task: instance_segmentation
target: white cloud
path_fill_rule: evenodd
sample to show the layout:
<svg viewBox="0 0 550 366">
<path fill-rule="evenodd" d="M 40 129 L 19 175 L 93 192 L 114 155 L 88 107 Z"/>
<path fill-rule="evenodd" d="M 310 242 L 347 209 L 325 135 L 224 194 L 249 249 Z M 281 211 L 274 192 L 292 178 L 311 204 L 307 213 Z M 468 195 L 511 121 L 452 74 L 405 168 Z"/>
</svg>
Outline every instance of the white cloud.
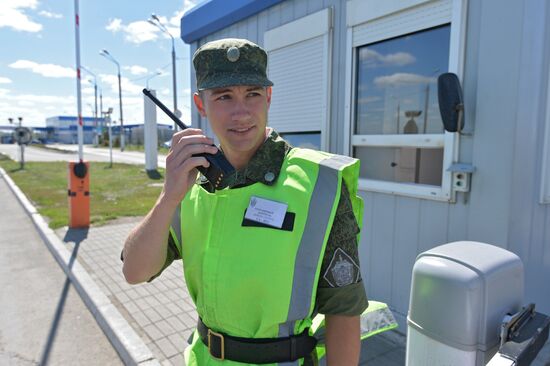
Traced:
<svg viewBox="0 0 550 366">
<path fill-rule="evenodd" d="M 149 41 L 154 40 L 158 38 L 156 28 L 152 25 L 146 21 L 136 21 L 128 24 L 124 29 L 125 33 L 125 40 L 134 43 L 138 44 Z"/>
<path fill-rule="evenodd" d="M 111 20 L 110 20 L 106 27 L 106 29 L 114 33 L 123 32 L 125 40 L 136 44 L 140 44 L 149 41 L 154 41 L 161 35 L 166 38 L 171 38 L 155 26 L 146 21 L 142 20 L 131 22 L 126 25 L 122 23 L 122 19 L 116 18 Z M 180 21 L 184 13 L 202 1 L 203 0 L 184 0 L 184 5 L 182 9 L 173 13 L 173 14 L 169 19 L 165 16 L 157 15 L 160 21 L 166 28 L 171 35 L 176 39 L 180 37 Z"/>
<path fill-rule="evenodd" d="M 45 119 L 53 115 L 67 114 L 72 115 L 76 115 L 76 99 L 73 95 L 65 96 L 5 93 L 1 99 L 7 103 L 0 106 L 0 118 L 15 116 L 23 116 L 23 125 L 32 126 L 36 126 L 45 125 Z M 4 94 L 0 88 L 0 95 Z"/>
<path fill-rule="evenodd" d="M 120 31 L 122 27 L 121 23 L 122 23 L 121 19 L 117 18 L 110 20 L 109 24 L 106 26 L 106 30 L 108 30 L 114 32 Z"/>
<path fill-rule="evenodd" d="M 375 78 L 374 83 L 379 87 L 418 84 L 425 84 L 435 82 L 436 79 L 428 77 L 422 75 L 407 73 L 396 73 L 391 75 L 383 76 Z"/>
<path fill-rule="evenodd" d="M 370 49 L 366 49 L 366 51 L 361 53 L 361 60 L 366 62 L 367 67 L 392 66 L 403 66 L 414 63 L 417 59 L 409 53 L 403 52 L 398 52 L 384 55 L 376 51 Z"/>
<path fill-rule="evenodd" d="M 8 78 L 4 77 L 0 77 L 0 84 L 7 84 L 12 83 L 12 80 Z"/>
<path fill-rule="evenodd" d="M 2 0 L 0 3 L 0 28 L 5 27 L 9 27 L 17 31 L 38 32 L 42 29 L 42 25 L 32 20 L 24 11 L 28 9 L 35 9 L 38 3 L 38 0 Z"/>
<path fill-rule="evenodd" d="M 144 67 L 137 65 L 134 65 L 130 66 L 123 66 L 123 69 L 130 71 L 131 74 L 134 75 L 143 75 L 147 73 L 148 71 L 148 69 Z"/>
<path fill-rule="evenodd" d="M 31 101 L 25 100 L 19 100 L 17 104 L 22 107 L 34 107 L 35 105 L 35 103 Z"/>
<path fill-rule="evenodd" d="M 82 94 L 93 95 L 95 96 L 95 91 L 93 87 L 83 87 L 81 90 Z"/>
<path fill-rule="evenodd" d="M 376 102 L 382 100 L 382 98 L 377 96 L 371 96 L 367 97 L 364 97 L 359 99 L 358 102 L 361 104 L 366 104 Z"/>
<path fill-rule="evenodd" d="M 182 14 L 186 12 L 195 6 L 203 1 L 204 0 L 184 0 L 184 6 L 181 12 Z"/>
<path fill-rule="evenodd" d="M 138 85 L 131 82 L 128 78 L 123 77 L 121 78 L 122 94 L 130 93 L 128 94 L 139 94 L 142 92 L 143 86 Z M 118 76 L 110 74 L 100 74 L 99 76 L 102 82 L 108 84 L 112 92 L 118 94 Z"/>
<path fill-rule="evenodd" d="M 68 77 L 71 78 L 75 77 L 75 71 L 71 68 L 53 64 L 39 64 L 35 62 L 27 60 L 18 60 L 8 66 L 15 69 L 26 69 L 30 70 L 35 73 L 39 74 L 45 77 L 60 78 Z"/>
<path fill-rule="evenodd" d="M 116 18 L 112 19 L 106 27 L 106 29 L 114 33 L 121 31 L 124 33 L 125 40 L 134 43 L 138 44 L 149 41 L 154 40 L 158 38 L 157 32 L 157 28 L 146 21 L 141 20 L 139 21 L 132 22 L 127 25 L 123 24 L 121 19 Z"/>
<path fill-rule="evenodd" d="M 43 10 L 38 13 L 38 14 L 44 17 L 49 18 L 55 19 L 59 19 L 63 18 L 63 15 L 61 14 L 51 12 Z"/>
</svg>

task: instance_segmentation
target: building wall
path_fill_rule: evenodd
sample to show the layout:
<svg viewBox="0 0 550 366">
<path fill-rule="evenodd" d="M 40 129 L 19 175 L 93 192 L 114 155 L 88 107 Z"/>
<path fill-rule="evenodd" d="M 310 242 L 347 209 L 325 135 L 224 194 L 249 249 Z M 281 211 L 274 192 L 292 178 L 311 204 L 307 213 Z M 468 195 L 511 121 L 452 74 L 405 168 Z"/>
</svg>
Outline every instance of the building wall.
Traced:
<svg viewBox="0 0 550 366">
<path fill-rule="evenodd" d="M 543 141 L 547 94 L 550 52 L 550 5 L 543 0 L 503 3 L 497 0 L 469 0 L 468 4 L 465 59 L 462 81 L 465 103 L 466 136 L 460 138 L 460 161 L 473 164 L 477 169 L 473 176 L 470 194 L 458 193 L 456 203 L 451 203 L 364 191 L 365 210 L 360 251 L 362 270 L 368 297 L 389 303 L 396 314 L 403 331 L 406 326 L 412 266 L 418 254 L 435 246 L 458 240 L 472 240 L 486 242 L 514 251 L 524 260 L 526 277 L 526 302 L 536 302 L 539 311 L 550 313 L 550 293 L 544 281 L 550 277 L 550 207 L 539 203 Z M 346 153 L 344 125 L 346 51 L 346 0 L 289 0 L 191 44 L 191 55 L 200 45 L 212 40 L 227 37 L 247 38 L 262 45 L 263 32 L 328 7 L 333 7 L 333 26 L 330 141 L 330 152 Z M 192 123 L 212 133 L 195 110 Z M 196 82 L 192 73 L 192 86 Z"/>
</svg>

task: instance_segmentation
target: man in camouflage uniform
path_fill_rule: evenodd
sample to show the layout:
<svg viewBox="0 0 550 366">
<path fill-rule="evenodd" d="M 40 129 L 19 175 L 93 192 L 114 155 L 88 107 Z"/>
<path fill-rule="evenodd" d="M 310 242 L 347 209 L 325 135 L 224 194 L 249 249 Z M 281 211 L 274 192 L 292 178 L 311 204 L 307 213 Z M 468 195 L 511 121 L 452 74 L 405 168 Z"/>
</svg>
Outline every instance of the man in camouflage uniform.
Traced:
<svg viewBox="0 0 550 366">
<path fill-rule="evenodd" d="M 277 184 L 282 165 L 287 155 L 293 148 L 272 129 L 267 126 L 267 113 L 271 100 L 272 83 L 266 77 L 267 55 L 263 49 L 248 40 L 225 39 L 205 44 L 195 54 L 193 60 L 195 67 L 198 91 L 194 96 L 196 106 L 202 116 L 208 118 L 213 130 L 221 143 L 219 147 L 236 170 L 223 179 L 220 189 L 237 189 L 255 184 L 272 185 Z M 359 316 L 367 307 L 368 303 L 360 274 L 357 241 L 359 227 L 353 211 L 348 188 L 344 182 L 322 262 L 315 300 L 315 313 L 326 314 L 326 334 L 327 360 L 329 365 L 357 365 L 359 352 Z M 180 252 L 168 231 L 174 212 L 194 184 L 201 184 L 206 191 L 215 192 L 211 182 L 197 180 L 197 166 L 207 167 L 210 163 L 203 157 L 193 156 L 202 153 L 215 154 L 219 149 L 198 129 L 188 129 L 176 133 L 172 140 L 172 148 L 167 158 L 166 177 L 164 188 L 156 204 L 145 218 L 129 235 L 124 248 L 124 275 L 129 283 L 138 283 L 152 280 L 176 259 L 180 259 Z M 306 364 L 313 361 L 306 356 Z"/>
</svg>

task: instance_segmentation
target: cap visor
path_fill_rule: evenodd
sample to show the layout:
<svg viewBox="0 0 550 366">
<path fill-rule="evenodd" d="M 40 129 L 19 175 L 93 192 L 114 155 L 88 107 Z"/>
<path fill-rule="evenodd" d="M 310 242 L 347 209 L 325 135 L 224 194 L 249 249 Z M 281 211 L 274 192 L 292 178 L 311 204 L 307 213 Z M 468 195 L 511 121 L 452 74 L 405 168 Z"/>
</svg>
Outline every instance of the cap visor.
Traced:
<svg viewBox="0 0 550 366">
<path fill-rule="evenodd" d="M 273 84 L 270 80 L 265 77 L 254 74 L 230 73 L 218 73 L 214 75 L 207 76 L 199 86 L 198 84 L 198 90 L 210 89 L 217 88 L 233 86 L 249 85 L 256 86 L 273 86 Z"/>
</svg>

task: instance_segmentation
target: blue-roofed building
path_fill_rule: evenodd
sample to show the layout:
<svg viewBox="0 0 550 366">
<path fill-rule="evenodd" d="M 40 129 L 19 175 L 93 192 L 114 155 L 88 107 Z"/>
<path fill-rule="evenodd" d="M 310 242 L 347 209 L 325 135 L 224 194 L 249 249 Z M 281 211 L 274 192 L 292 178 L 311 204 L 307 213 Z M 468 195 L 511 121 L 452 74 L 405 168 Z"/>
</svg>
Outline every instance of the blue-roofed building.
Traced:
<svg viewBox="0 0 550 366">
<path fill-rule="evenodd" d="M 75 116 L 54 116 L 46 119 L 47 140 L 68 144 L 78 144 L 78 118 Z M 83 138 L 84 144 L 90 144 L 94 143 L 95 132 L 100 133 L 103 123 L 103 119 L 97 117 L 97 121 L 94 117 L 83 117 Z"/>
<path fill-rule="evenodd" d="M 294 144 L 314 147 L 361 159 L 359 191 L 365 202 L 363 230 L 360 242 L 362 276 L 369 298 L 386 302 L 392 307 L 404 331 L 409 303 L 412 267 L 418 254 L 441 244 L 459 240 L 481 241 L 505 248 L 519 255 L 525 264 L 525 299 L 536 303 L 539 311 L 550 314 L 550 293 L 546 282 L 550 274 L 550 2 L 543 0 L 503 2 L 499 1 L 435 0 L 382 1 L 378 0 L 211 0 L 200 3 L 181 18 L 181 37 L 190 47 L 190 57 L 205 42 L 228 37 L 246 38 L 264 47 L 269 54 L 268 73 L 274 84 L 268 123 Z M 439 111 L 437 77 L 446 71 L 457 74 L 463 88 L 465 111 L 465 127 L 462 135 L 444 131 Z M 470 179 L 449 170 L 453 163 L 464 163 L 476 168 Z M 192 124 L 213 135 L 207 120 L 193 107 Z M 191 88 L 195 90 L 195 76 L 191 65 Z"/>
</svg>

